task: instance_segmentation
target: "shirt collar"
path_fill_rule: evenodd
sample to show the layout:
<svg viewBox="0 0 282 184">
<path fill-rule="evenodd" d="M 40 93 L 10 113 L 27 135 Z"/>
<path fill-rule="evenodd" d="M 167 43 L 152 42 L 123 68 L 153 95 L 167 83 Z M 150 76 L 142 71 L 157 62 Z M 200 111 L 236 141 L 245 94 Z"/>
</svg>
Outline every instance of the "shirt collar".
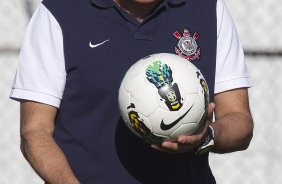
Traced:
<svg viewBox="0 0 282 184">
<path fill-rule="evenodd" d="M 168 3 L 176 5 L 183 3 L 185 0 L 167 0 Z"/>
<path fill-rule="evenodd" d="M 112 0 L 90 0 L 91 4 L 95 5 L 102 8 L 108 8 L 114 6 L 115 6 L 115 2 Z"/>
<path fill-rule="evenodd" d="M 90 1 L 92 4 L 102 8 L 107 8 L 112 7 L 116 5 L 114 1 L 112 0 L 90 0 Z M 180 3 L 184 2 L 184 0 L 162 0 L 164 1 L 160 4 L 164 5 L 166 3 L 177 5 L 178 4 L 182 4 Z"/>
</svg>

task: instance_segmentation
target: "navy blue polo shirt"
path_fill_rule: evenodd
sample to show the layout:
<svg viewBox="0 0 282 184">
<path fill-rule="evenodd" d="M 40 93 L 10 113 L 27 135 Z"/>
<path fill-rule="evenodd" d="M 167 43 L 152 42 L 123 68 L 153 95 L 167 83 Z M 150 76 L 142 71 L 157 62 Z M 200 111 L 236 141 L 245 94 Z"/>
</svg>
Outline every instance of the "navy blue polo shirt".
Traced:
<svg viewBox="0 0 282 184">
<path fill-rule="evenodd" d="M 92 184 L 97 183 L 101 184 L 122 183 L 120 184 L 151 183 L 211 184 L 215 182 L 208 163 L 208 155 L 198 156 L 189 153 L 177 154 L 167 154 L 153 149 L 142 140 L 132 134 L 124 124 L 121 119 L 118 107 L 118 90 L 122 79 L 126 71 L 133 63 L 147 55 L 161 52 L 176 53 L 186 58 L 188 62 L 193 62 L 201 71 L 205 77 L 209 86 L 211 98 L 213 98 L 215 71 L 217 33 L 216 26 L 216 0 L 163 0 L 141 24 L 135 18 L 119 7 L 111 0 L 44 0 L 43 3 L 56 19 L 62 28 L 66 75 L 66 82 L 62 100 L 56 119 L 54 138 L 65 154 L 74 173 L 82 184 Z M 187 53 L 184 45 L 179 44 L 183 37 L 191 38 L 197 45 L 192 53 Z"/>
</svg>

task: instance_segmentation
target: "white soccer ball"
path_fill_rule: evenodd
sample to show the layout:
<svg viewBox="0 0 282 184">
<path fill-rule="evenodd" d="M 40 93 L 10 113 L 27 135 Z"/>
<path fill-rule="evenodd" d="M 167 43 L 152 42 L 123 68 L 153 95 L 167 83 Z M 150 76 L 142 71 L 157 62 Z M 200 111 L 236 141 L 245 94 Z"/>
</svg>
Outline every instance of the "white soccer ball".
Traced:
<svg viewBox="0 0 282 184">
<path fill-rule="evenodd" d="M 182 134 L 188 135 L 192 134 L 200 127 L 206 116 L 209 99 L 209 92 L 207 84 L 199 69 L 189 61 L 175 54 L 163 53 L 158 53 L 142 58 L 129 68 L 122 81 L 120 86 L 118 99 L 121 115 L 125 123 L 130 129 L 134 133 L 149 143 L 159 143 L 165 140 L 175 140 Z"/>
</svg>

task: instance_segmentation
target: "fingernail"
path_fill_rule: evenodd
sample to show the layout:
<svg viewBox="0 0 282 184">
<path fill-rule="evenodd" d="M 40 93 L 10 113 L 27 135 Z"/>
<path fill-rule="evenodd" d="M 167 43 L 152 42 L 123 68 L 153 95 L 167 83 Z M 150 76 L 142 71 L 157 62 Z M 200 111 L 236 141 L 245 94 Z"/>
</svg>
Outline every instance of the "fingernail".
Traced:
<svg viewBox="0 0 282 184">
<path fill-rule="evenodd" d="M 151 147 L 156 149 L 159 148 L 155 145 L 151 145 Z"/>
<path fill-rule="evenodd" d="M 165 142 L 163 142 L 162 145 L 164 147 L 168 147 L 169 143 Z"/>
<path fill-rule="evenodd" d="M 185 143 L 185 139 L 181 137 L 178 139 L 178 142 L 183 143 Z"/>
</svg>

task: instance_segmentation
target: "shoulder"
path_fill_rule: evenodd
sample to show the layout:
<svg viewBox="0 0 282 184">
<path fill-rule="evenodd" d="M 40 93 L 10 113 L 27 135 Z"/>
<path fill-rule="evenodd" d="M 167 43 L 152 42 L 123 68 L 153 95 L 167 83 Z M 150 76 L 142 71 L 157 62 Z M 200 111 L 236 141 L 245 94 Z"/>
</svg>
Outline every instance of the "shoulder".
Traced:
<svg viewBox="0 0 282 184">
<path fill-rule="evenodd" d="M 60 24 L 64 22 L 72 19 L 73 17 L 78 16 L 82 13 L 85 12 L 86 9 L 90 7 L 91 3 L 90 4 L 90 0 L 43 0 L 42 3 L 52 14 L 58 21 Z"/>
<path fill-rule="evenodd" d="M 59 0 L 43 0 L 42 3 L 43 4 L 49 9 L 60 10 L 78 9 L 83 6 L 87 4 L 88 5 L 92 4 L 91 3 L 90 0 Z"/>
<path fill-rule="evenodd" d="M 71 2 L 71 0 L 43 0 L 42 3 L 43 4 L 47 7 L 54 8 L 57 6 L 59 6 L 59 7 L 67 4 Z"/>
</svg>

